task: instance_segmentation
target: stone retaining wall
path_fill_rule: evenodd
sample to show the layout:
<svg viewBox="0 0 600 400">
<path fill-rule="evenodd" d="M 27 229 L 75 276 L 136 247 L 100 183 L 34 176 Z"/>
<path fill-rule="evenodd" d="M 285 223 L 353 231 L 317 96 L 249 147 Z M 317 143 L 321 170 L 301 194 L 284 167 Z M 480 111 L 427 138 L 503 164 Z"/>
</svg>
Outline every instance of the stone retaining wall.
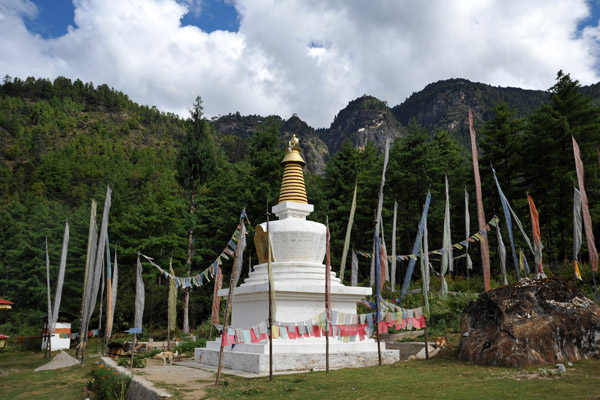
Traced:
<svg viewBox="0 0 600 400">
<path fill-rule="evenodd" d="M 132 381 L 129 385 L 127 392 L 127 400 L 159 400 L 173 397 L 164 390 L 156 387 L 150 382 L 139 376 L 134 375 L 126 368 L 118 366 L 113 360 L 108 357 L 101 357 L 101 363 L 110 368 L 115 370 L 120 373 L 132 377 Z"/>
</svg>

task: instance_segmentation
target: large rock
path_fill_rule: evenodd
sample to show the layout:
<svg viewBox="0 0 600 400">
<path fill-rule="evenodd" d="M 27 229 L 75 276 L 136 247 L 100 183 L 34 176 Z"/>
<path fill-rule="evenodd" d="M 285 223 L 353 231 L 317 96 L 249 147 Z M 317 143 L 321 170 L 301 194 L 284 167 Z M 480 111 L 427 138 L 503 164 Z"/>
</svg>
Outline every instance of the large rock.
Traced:
<svg viewBox="0 0 600 400">
<path fill-rule="evenodd" d="M 461 321 L 461 336 L 459 354 L 460 360 L 487 365 L 496 365 L 508 367 L 522 367 L 600 357 L 600 308 L 575 287 L 558 278 L 542 279 L 543 280 L 526 279 L 516 284 L 506 286 L 481 294 L 465 308 Z"/>
</svg>

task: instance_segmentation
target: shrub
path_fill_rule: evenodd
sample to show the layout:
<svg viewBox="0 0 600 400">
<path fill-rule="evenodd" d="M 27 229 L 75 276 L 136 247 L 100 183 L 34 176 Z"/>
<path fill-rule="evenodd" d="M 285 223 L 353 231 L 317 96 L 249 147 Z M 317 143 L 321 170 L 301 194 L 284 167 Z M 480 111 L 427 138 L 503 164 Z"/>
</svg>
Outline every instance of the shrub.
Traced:
<svg viewBox="0 0 600 400">
<path fill-rule="evenodd" d="M 139 357 L 136 354 L 133 359 L 133 368 L 145 368 L 146 366 L 146 362 L 145 358 Z M 131 363 L 131 358 L 129 357 L 120 357 L 117 361 L 117 365 L 124 367 L 129 367 Z"/>
<path fill-rule="evenodd" d="M 97 400 L 122 400 L 126 398 L 127 389 L 129 384 L 131 381 L 131 377 L 123 374 L 120 374 L 116 371 L 107 367 L 103 364 L 96 364 L 92 367 L 91 374 L 91 378 L 86 384 L 87 389 L 95 393 Z"/>
<path fill-rule="evenodd" d="M 172 349 L 173 353 L 177 350 L 180 354 L 185 353 L 193 353 L 195 348 L 199 348 L 207 346 L 206 345 L 206 338 L 198 338 L 196 341 L 188 340 L 182 342 L 177 346 Z"/>
</svg>

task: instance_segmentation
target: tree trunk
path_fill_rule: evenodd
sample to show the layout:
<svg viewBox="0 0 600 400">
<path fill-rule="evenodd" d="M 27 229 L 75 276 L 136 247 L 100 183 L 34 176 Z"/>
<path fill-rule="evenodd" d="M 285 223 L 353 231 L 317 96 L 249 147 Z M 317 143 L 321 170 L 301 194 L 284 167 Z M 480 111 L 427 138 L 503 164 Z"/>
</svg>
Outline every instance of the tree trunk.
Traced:
<svg viewBox="0 0 600 400">
<path fill-rule="evenodd" d="M 188 336 L 189 332 L 189 305 L 190 289 L 189 287 L 185 289 L 184 304 L 183 327 L 183 334 Z M 189 276 L 191 272 L 191 260 L 192 252 L 193 230 L 191 225 L 188 230 L 188 248 L 186 264 L 187 266 L 187 272 L 186 276 Z M 193 189 L 191 193 L 190 210 L 190 215 L 193 216 L 195 208 L 195 192 Z"/>
</svg>

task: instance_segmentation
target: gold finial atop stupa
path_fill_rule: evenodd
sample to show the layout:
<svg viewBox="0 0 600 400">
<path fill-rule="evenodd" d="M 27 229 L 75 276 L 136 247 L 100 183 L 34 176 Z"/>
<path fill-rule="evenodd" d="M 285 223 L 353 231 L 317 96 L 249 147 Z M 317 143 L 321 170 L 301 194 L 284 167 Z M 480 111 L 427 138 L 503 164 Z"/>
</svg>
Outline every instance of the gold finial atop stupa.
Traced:
<svg viewBox="0 0 600 400">
<path fill-rule="evenodd" d="M 289 201 L 307 204 L 307 198 L 303 173 L 303 167 L 305 163 L 300 154 L 299 141 L 295 134 L 289 142 L 289 146 L 286 150 L 286 154 L 281 164 L 284 165 L 284 171 L 282 183 L 279 200 L 279 203 Z"/>
</svg>

